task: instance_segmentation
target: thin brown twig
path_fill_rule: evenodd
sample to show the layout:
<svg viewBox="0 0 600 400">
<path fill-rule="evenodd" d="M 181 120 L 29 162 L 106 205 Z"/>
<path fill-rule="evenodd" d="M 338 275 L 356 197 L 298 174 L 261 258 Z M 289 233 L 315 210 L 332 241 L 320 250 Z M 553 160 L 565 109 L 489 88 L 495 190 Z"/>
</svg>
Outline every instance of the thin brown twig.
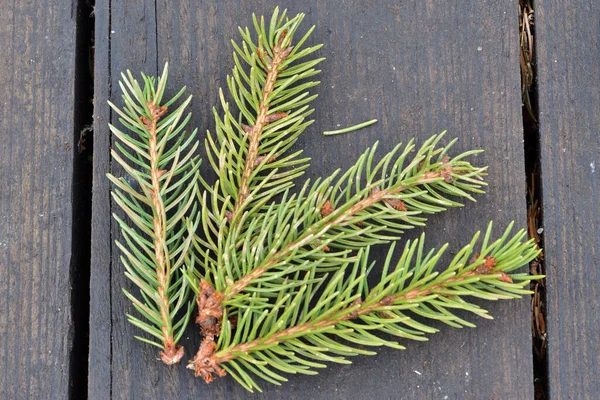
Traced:
<svg viewBox="0 0 600 400">
<path fill-rule="evenodd" d="M 534 39 L 532 31 L 532 27 L 534 23 L 534 11 L 529 0 L 519 0 L 519 16 L 520 38 L 520 63 L 522 90 L 522 101 L 533 121 L 536 121 L 531 105 L 531 101 L 529 93 L 534 80 L 533 60 L 534 56 Z"/>
<path fill-rule="evenodd" d="M 163 362 L 170 365 L 179 362 L 183 356 L 184 350 L 182 346 L 175 345 L 175 341 L 170 331 L 170 309 L 167 288 L 170 272 L 170 261 L 166 251 L 166 216 L 163 203 L 160 194 L 160 178 L 166 171 L 159 169 L 159 157 L 157 147 L 157 127 L 159 119 L 168 111 L 166 106 L 158 106 L 151 101 L 147 105 L 151 113 L 151 119 L 142 116 L 141 119 L 150 134 L 149 142 L 150 172 L 152 187 L 151 192 L 153 208 L 154 247 L 156 262 L 156 273 L 159 284 L 157 289 L 160 299 L 159 310 L 163 324 L 162 331 L 164 348 L 160 355 Z"/>
</svg>

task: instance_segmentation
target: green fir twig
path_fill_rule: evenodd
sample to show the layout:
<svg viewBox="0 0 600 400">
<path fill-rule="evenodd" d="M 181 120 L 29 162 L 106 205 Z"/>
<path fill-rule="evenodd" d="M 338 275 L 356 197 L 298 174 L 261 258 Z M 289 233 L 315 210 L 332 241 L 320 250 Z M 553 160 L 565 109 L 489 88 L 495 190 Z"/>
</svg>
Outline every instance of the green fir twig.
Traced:
<svg viewBox="0 0 600 400">
<path fill-rule="evenodd" d="M 288 380 L 281 373 L 315 374 L 314 369 L 327 366 L 322 362 L 347 363 L 346 357 L 361 354 L 376 354 L 362 346 L 386 346 L 398 349 L 405 349 L 398 342 L 380 337 L 375 333 L 382 333 L 405 339 L 428 340 L 424 335 L 437 332 L 436 328 L 426 325 L 421 319 L 436 320 L 456 328 L 476 326 L 456 314 L 456 310 L 468 311 L 484 318 L 491 318 L 485 310 L 467 300 L 470 296 L 487 300 L 512 299 L 531 293 L 526 289 L 531 280 L 539 277 L 513 272 L 535 258 L 539 252 L 532 241 L 523 242 L 527 234 L 523 229 L 511 237 L 512 223 L 500 238 L 492 243 L 490 222 L 478 254 L 475 250 L 479 232 L 453 259 L 443 271 L 436 272 L 436 268 L 447 246 L 438 251 L 424 249 L 424 237 L 406 245 L 395 268 L 390 263 L 395 246 L 390 247 L 380 280 L 374 287 L 369 288 L 368 277 L 373 265 L 369 264 L 368 247 L 360 252 L 355 263 L 345 265 L 333 273 L 326 282 L 316 301 L 312 298 L 325 280 L 314 280 L 314 270 L 304 275 L 308 283 L 298 288 L 285 288 L 279 292 L 271 307 L 265 309 L 259 301 L 256 308 L 250 306 L 239 316 L 235 327 L 227 320 L 218 342 L 205 338 L 197 355 L 190 365 L 209 383 L 214 377 L 228 373 L 249 391 L 261 388 L 252 375 L 277 385 Z"/>
<path fill-rule="evenodd" d="M 117 161 L 131 179 L 118 178 L 111 174 L 106 174 L 116 187 L 112 191 L 113 199 L 128 217 L 130 224 L 114 213 L 114 217 L 120 225 L 124 241 L 116 244 L 122 250 L 121 260 L 126 270 L 125 274 L 140 291 L 137 296 L 124 289 L 125 294 L 143 319 L 128 313 L 128 320 L 152 338 L 136 337 L 161 349 L 160 357 L 167 364 L 174 364 L 180 361 L 184 353 L 183 347 L 177 344 L 183 333 L 193 309 L 189 294 L 189 286 L 180 271 L 185 262 L 197 224 L 197 206 L 194 202 L 197 190 L 199 159 L 194 153 L 198 145 L 194 140 L 196 131 L 187 137 L 183 130 L 191 116 L 184 111 L 191 101 L 191 95 L 171 113 L 167 109 L 183 95 L 184 89 L 167 102 L 162 102 L 167 83 L 168 65 L 165 65 L 162 76 L 157 80 L 143 75 L 143 88 L 133 77 L 129 71 L 122 75 L 120 86 L 123 93 L 124 109 L 110 103 L 111 108 L 118 114 L 120 123 L 126 128 L 125 132 L 110 124 L 110 129 L 118 140 L 111 152 L 113 159 Z"/>
</svg>

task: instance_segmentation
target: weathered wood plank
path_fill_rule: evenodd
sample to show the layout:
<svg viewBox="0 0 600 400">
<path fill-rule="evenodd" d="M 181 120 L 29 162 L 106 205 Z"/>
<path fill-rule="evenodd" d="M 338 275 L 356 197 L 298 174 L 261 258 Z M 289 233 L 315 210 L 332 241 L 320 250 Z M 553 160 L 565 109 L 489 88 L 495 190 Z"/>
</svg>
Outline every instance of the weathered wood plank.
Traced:
<svg viewBox="0 0 600 400">
<path fill-rule="evenodd" d="M 72 248 L 72 228 L 73 164 L 77 149 L 74 139 L 74 103 L 76 27 L 76 3 L 69 0 L 51 1 L 2 1 L 0 5 L 0 151 L 0 347 L 0 398 L 8 399 L 31 398 L 67 398 L 69 391 L 69 359 L 72 349 L 73 321 L 71 307 L 70 271 L 77 249 Z"/>
<path fill-rule="evenodd" d="M 111 276 L 111 256 L 112 252 L 111 227 L 112 220 L 109 190 L 109 183 L 105 175 L 110 167 L 110 150 L 111 139 L 107 131 L 107 124 L 110 120 L 109 107 L 105 100 L 111 96 L 110 67 L 110 0 L 96 0 L 95 11 L 94 106 L 94 115 L 93 128 L 95 133 L 93 138 L 94 144 L 93 171 L 90 279 L 90 302 L 89 309 L 90 329 L 89 333 L 88 398 L 93 399 L 101 399 L 110 398 L 111 390 L 111 338 L 112 326 L 110 282 Z"/>
<path fill-rule="evenodd" d="M 600 4 L 587 1 L 537 0 L 536 5 L 536 27 L 541 159 L 543 190 L 543 210 L 547 280 L 549 389 L 551 399 L 590 399 L 600 397 L 600 309 L 597 304 L 600 297 L 600 211 L 600 90 L 597 83 L 600 72 Z"/>
<path fill-rule="evenodd" d="M 306 30 L 312 23 L 317 26 L 311 43 L 324 42 L 321 54 L 328 58 L 323 67 L 314 124 L 298 143 L 314 161 L 308 176 L 315 177 L 349 165 L 364 148 L 379 139 L 383 149 L 416 136 L 420 141 L 445 129 L 461 139 L 457 150 L 483 146 L 487 151 L 477 161 L 490 166 L 489 194 L 462 210 L 454 210 L 430 220 L 428 241 L 432 247 L 449 241 L 455 250 L 492 217 L 499 229 L 515 218 L 519 226 L 525 227 L 525 181 L 523 158 L 516 5 L 511 1 L 495 2 L 480 8 L 479 2 L 368 2 L 355 0 L 342 2 L 276 2 L 292 12 L 307 12 Z M 530 329 L 528 299 L 488 305 L 496 321 L 476 320 L 478 330 L 453 330 L 445 327 L 426 344 L 409 343 L 405 353 L 383 349 L 377 357 L 357 357 L 352 366 L 332 366 L 315 377 L 290 376 L 290 382 L 281 388 L 264 384 L 265 393 L 256 398 L 472 398 L 525 399 L 533 397 Z M 112 9 L 110 80 L 114 88 L 118 72 L 125 68 L 153 73 L 166 61 L 171 62 L 171 92 L 186 84 L 194 96 L 193 123 L 202 132 L 213 128 L 211 110 L 232 66 L 230 39 L 238 39 L 237 25 L 251 25 L 251 12 L 270 15 L 276 1 L 228 1 L 201 3 L 181 0 L 175 2 L 157 1 L 155 17 L 153 5 L 146 2 Z M 123 311 L 131 309 L 120 289 L 128 286 L 114 248 L 111 263 L 110 296 L 105 284 L 91 287 L 97 299 L 104 297 L 106 308 L 112 295 L 112 396 L 121 398 L 244 398 L 247 394 L 228 377 L 208 385 L 193 377 L 182 365 L 168 368 L 158 362 L 155 350 L 131 338 L 137 329 L 127 323 Z M 320 133 L 325 130 L 354 123 L 377 117 L 380 124 L 359 133 L 325 139 Z M 199 343 L 194 327 L 183 343 L 189 358 Z M 105 122 L 110 116 L 105 108 L 98 110 Z M 96 97 L 96 104 L 105 103 L 107 97 Z M 113 238 L 118 236 L 117 226 L 111 226 Z M 115 90 L 105 94 L 118 101 Z M 95 135 L 109 131 L 101 126 Z"/>
</svg>

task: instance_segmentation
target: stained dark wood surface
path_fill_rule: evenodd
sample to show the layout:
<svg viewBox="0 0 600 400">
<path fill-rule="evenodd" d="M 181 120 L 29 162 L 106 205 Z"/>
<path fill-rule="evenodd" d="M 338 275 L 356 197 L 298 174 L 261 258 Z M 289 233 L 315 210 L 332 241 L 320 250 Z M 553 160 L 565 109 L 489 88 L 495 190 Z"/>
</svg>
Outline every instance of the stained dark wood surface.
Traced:
<svg viewBox="0 0 600 400">
<path fill-rule="evenodd" d="M 547 272 L 549 386 L 551 399 L 591 399 L 600 397 L 600 268 L 600 211 L 600 90 L 597 82 L 600 75 L 600 3 L 585 1 L 536 0 L 537 57 L 542 173 L 544 205 L 545 256 Z"/>
<path fill-rule="evenodd" d="M 419 141 L 447 129 L 449 138 L 461 138 L 456 151 L 482 147 L 488 150 L 475 161 L 490 166 L 488 195 L 462 209 L 456 209 L 431 219 L 428 228 L 428 243 L 435 247 L 449 241 L 456 250 L 492 218 L 499 230 L 514 219 L 519 227 L 525 227 L 525 180 L 522 137 L 516 4 L 512 1 L 490 2 L 483 6 L 480 2 L 316 1 L 224 1 L 220 2 L 166 1 L 111 2 L 103 0 L 96 3 L 95 132 L 89 391 L 90 398 L 248 398 L 248 394 L 229 377 L 206 386 L 181 365 L 169 368 L 158 362 L 156 350 L 131 338 L 137 330 L 124 319 L 131 307 L 120 288 L 131 286 L 125 279 L 113 241 L 119 237 L 118 229 L 108 216 L 117 209 L 110 204 L 106 171 L 120 172 L 109 160 L 110 137 L 106 125 L 114 117 L 105 105 L 107 99 L 119 103 L 118 74 L 127 68 L 156 75 L 165 61 L 170 61 L 170 91 L 186 85 L 194 96 L 192 123 L 203 132 L 213 128 L 211 109 L 232 65 L 230 38 L 238 40 L 237 25 L 251 25 L 251 12 L 269 15 L 276 4 L 289 8 L 290 13 L 306 12 L 305 28 L 317 25 L 310 43 L 325 43 L 319 54 L 325 57 L 313 125 L 297 143 L 314 159 L 308 177 L 319 176 L 349 165 L 365 147 L 379 139 L 383 149 L 416 136 Z M 265 383 L 264 392 L 251 398 L 430 399 L 530 399 L 533 394 L 529 299 L 487 305 L 496 319 L 492 321 L 472 319 L 478 326 L 477 330 L 444 328 L 427 343 L 408 343 L 404 352 L 382 349 L 377 357 L 355 357 L 351 366 L 332 365 L 315 377 L 290 376 L 290 382 L 280 388 Z M 381 122 L 365 131 L 337 137 L 323 137 L 320 132 L 373 118 Z M 189 358 L 198 346 L 198 337 L 193 326 L 182 342 Z"/>
<path fill-rule="evenodd" d="M 97 0 L 95 5 L 94 120 L 94 156 L 88 397 L 93 398 L 235 398 L 533 399 L 529 300 L 484 304 L 497 319 L 488 322 L 469 317 L 479 328 L 458 330 L 445 327 L 427 343 L 406 342 L 406 352 L 382 349 L 377 357 L 355 357 L 351 366 L 332 365 L 315 377 L 289 376 L 290 382 L 280 388 L 264 383 L 265 394 L 249 395 L 228 377 L 206 386 L 181 365 L 169 368 L 158 361 L 155 349 L 131 339 L 137 330 L 124 320 L 131 307 L 120 289 L 128 286 L 113 242 L 120 237 L 113 220 L 106 172 L 121 173 L 108 157 L 112 141 L 106 124 L 113 119 L 105 100 L 120 102 L 117 83 L 121 70 L 158 74 L 166 60 L 171 63 L 170 92 L 186 84 L 194 96 L 192 124 L 203 132 L 214 127 L 210 111 L 232 65 L 230 38 L 238 40 L 237 25 L 251 25 L 251 12 L 269 15 L 276 4 L 307 14 L 305 26 L 317 25 L 310 43 L 325 43 L 319 55 L 325 56 L 314 123 L 297 145 L 314 159 L 307 177 L 318 177 L 350 164 L 363 149 L 379 139 L 382 150 L 414 136 L 420 141 L 443 130 L 460 139 L 457 150 L 482 147 L 487 151 L 475 160 L 490 167 L 488 194 L 473 204 L 432 218 L 426 230 L 430 247 L 449 242 L 455 250 L 491 218 L 499 229 L 512 220 L 525 227 L 525 198 L 516 5 L 511 1 L 494 2 L 390 1 L 235 1 L 211 2 L 150 0 L 128 1 Z M 76 368 L 84 354 L 73 354 L 77 301 L 72 289 L 86 284 L 77 280 L 83 242 L 76 229 L 81 191 L 77 168 L 78 107 L 89 100 L 78 95 L 82 65 L 76 62 L 77 32 L 77 9 L 84 1 L 0 1 L 0 275 L 0 398 L 68 398 L 77 379 Z M 548 382 L 550 399 L 584 399 L 600 397 L 600 328 L 599 218 L 600 91 L 596 82 L 600 73 L 600 6 L 585 1 L 536 0 L 535 5 L 539 110 L 545 247 L 548 281 Z M 349 135 L 323 137 L 320 132 L 378 117 L 378 125 Z M 197 330 L 192 326 L 183 341 L 189 358 L 198 346 Z"/>
<path fill-rule="evenodd" d="M 49 398 L 66 398 L 69 390 L 70 374 L 70 356 L 73 345 L 73 320 L 71 310 L 71 267 L 77 250 L 72 248 L 72 231 L 73 162 L 77 149 L 74 139 L 75 33 L 75 4 L 70 1 L 10 1 L 0 0 L 0 15 L 0 357 L 0 399 Z"/>
<path fill-rule="evenodd" d="M 109 151 L 111 139 L 106 128 L 110 120 L 109 108 L 106 101 L 97 99 L 109 99 L 111 92 L 109 77 L 110 60 L 110 0 L 97 0 L 95 10 L 94 107 L 93 123 L 94 135 L 94 148 L 100 149 L 93 156 L 91 236 L 90 289 L 89 322 L 89 367 L 88 391 L 90 399 L 103 399 L 111 397 L 111 362 L 112 350 L 111 346 L 112 324 L 111 281 L 112 267 L 111 261 L 112 249 L 111 227 L 112 223 L 109 183 L 106 174 L 110 169 Z"/>
</svg>

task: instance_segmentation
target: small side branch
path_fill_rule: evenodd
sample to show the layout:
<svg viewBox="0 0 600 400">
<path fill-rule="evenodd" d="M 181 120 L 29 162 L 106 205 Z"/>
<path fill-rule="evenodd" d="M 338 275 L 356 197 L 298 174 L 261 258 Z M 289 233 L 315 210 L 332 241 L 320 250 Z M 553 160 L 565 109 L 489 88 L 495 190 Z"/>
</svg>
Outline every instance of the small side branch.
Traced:
<svg viewBox="0 0 600 400">
<path fill-rule="evenodd" d="M 231 217 L 236 215 L 247 198 L 250 190 L 249 181 L 253 171 L 260 162 L 258 153 L 260 138 L 265 126 L 287 116 L 287 113 L 279 112 L 268 114 L 269 108 L 268 99 L 274 89 L 282 62 L 287 58 L 292 51 L 293 47 L 282 48 L 282 44 L 286 36 L 286 31 L 282 31 L 277 45 L 273 47 L 273 59 L 268 56 L 258 47 L 257 54 L 268 72 L 260 103 L 259 111 L 254 126 L 250 127 L 244 125 L 244 129 L 248 135 L 249 141 L 249 145 L 242 177 L 238 193 L 238 198 Z"/>
</svg>

